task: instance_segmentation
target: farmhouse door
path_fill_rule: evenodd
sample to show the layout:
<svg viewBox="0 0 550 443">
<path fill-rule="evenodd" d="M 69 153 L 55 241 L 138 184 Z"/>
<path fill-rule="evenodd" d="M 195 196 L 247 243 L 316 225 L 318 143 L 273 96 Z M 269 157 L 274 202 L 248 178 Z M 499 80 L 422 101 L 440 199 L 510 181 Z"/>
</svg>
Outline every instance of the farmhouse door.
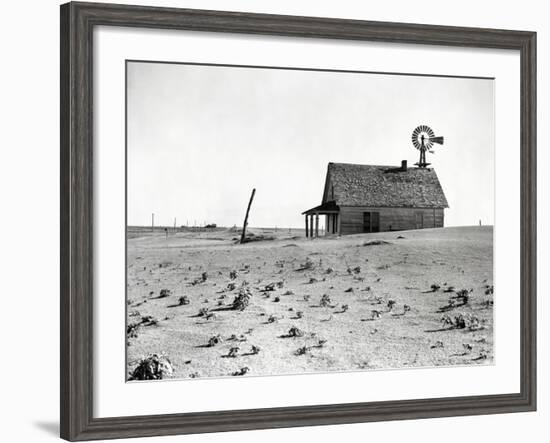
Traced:
<svg viewBox="0 0 550 443">
<path fill-rule="evenodd" d="M 416 225 L 416 229 L 422 229 L 423 227 L 423 213 L 421 212 L 417 212 L 415 213 Z"/>
<path fill-rule="evenodd" d="M 363 232 L 367 233 L 374 232 L 380 232 L 380 212 L 363 212 Z"/>
<path fill-rule="evenodd" d="M 371 213 L 369 212 L 364 212 L 363 215 L 363 232 L 367 233 L 370 232 L 371 232 Z"/>
</svg>

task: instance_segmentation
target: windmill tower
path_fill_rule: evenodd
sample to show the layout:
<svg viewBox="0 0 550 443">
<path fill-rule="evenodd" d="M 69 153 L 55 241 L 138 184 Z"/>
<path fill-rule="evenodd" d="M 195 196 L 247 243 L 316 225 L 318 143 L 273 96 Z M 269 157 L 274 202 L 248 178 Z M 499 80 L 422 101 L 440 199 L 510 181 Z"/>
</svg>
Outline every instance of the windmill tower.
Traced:
<svg viewBox="0 0 550 443">
<path fill-rule="evenodd" d="M 426 162 L 426 151 L 429 151 L 430 153 L 434 153 L 432 149 L 434 143 L 438 144 L 443 145 L 444 141 L 444 137 L 440 136 L 436 137 L 433 130 L 429 127 L 425 125 L 420 125 L 413 130 L 412 137 L 412 142 L 415 148 L 420 151 L 420 157 L 419 162 L 415 163 L 419 168 L 425 168 L 431 164 Z"/>
</svg>

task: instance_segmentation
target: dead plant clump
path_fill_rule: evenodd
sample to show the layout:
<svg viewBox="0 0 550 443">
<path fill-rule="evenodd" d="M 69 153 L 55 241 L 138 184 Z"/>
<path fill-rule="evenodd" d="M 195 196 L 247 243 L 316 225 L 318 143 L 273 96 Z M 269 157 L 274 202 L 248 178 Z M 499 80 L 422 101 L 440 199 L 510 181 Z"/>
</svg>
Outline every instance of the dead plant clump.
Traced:
<svg viewBox="0 0 550 443">
<path fill-rule="evenodd" d="M 236 289 L 236 284 L 234 282 L 230 282 L 230 284 L 229 282 L 226 288 L 227 291 L 232 291 Z"/>
<path fill-rule="evenodd" d="M 355 274 L 359 274 L 361 271 L 361 267 L 359 266 L 357 266 L 353 268 L 348 267 L 347 269 L 347 273 L 351 275 Z"/>
<path fill-rule="evenodd" d="M 293 338 L 298 337 L 302 337 L 304 336 L 304 332 L 295 326 L 294 326 L 290 328 L 287 334 L 287 336 Z"/>
<path fill-rule="evenodd" d="M 308 347 L 304 345 L 305 346 L 303 346 L 299 348 L 295 351 L 295 355 L 299 356 L 307 354 L 309 351 L 309 347 Z"/>
<path fill-rule="evenodd" d="M 317 343 L 312 347 L 320 348 L 323 348 L 327 341 L 326 339 L 318 339 Z"/>
<path fill-rule="evenodd" d="M 255 355 L 259 354 L 260 350 L 261 350 L 260 347 L 253 345 L 251 347 L 250 353 L 251 355 Z"/>
<path fill-rule="evenodd" d="M 377 310 L 371 310 L 371 318 L 374 319 L 379 319 L 381 316 L 381 312 Z"/>
<path fill-rule="evenodd" d="M 232 373 L 232 376 L 243 376 L 247 374 L 245 373 L 248 373 L 250 369 L 248 367 L 244 367 L 239 370 Z"/>
<path fill-rule="evenodd" d="M 390 299 L 389 301 L 388 299 L 387 305 L 388 311 L 392 311 L 394 306 L 396 305 L 396 302 L 394 300 Z"/>
<path fill-rule="evenodd" d="M 235 270 L 233 270 L 229 272 L 229 277 L 231 280 L 235 280 L 237 277 L 237 271 Z"/>
<path fill-rule="evenodd" d="M 139 329 L 141 324 L 139 323 L 132 323 L 127 325 L 127 337 L 130 338 L 137 338 Z"/>
<path fill-rule="evenodd" d="M 349 309 L 349 305 L 347 304 L 343 304 L 340 311 L 341 313 L 345 313 Z"/>
<path fill-rule="evenodd" d="M 172 375 L 173 373 L 173 368 L 169 359 L 165 356 L 161 354 L 152 354 L 147 357 L 140 360 L 137 366 L 130 374 L 128 379 L 129 381 L 138 380 L 156 380 L 163 379 Z"/>
<path fill-rule="evenodd" d="M 187 305 L 191 302 L 190 301 L 188 297 L 184 295 L 185 296 L 180 296 L 178 300 L 178 303 L 180 306 Z"/>
<path fill-rule="evenodd" d="M 331 300 L 329 295 L 328 294 L 324 294 L 321 298 L 319 304 L 322 307 L 329 307 L 331 304 Z"/>
<path fill-rule="evenodd" d="M 486 285 L 485 294 L 486 295 L 493 295 L 494 291 L 494 289 L 493 285 Z"/>
<path fill-rule="evenodd" d="M 150 315 L 146 315 L 141 317 L 141 324 L 144 326 L 154 326 L 158 324 L 158 320 L 154 317 Z"/>
<path fill-rule="evenodd" d="M 171 290 L 167 289 L 161 289 L 159 294 L 158 298 L 165 298 L 171 295 L 172 295 Z"/>
<path fill-rule="evenodd" d="M 287 290 L 283 295 L 287 296 L 294 295 L 294 292 L 291 290 Z"/>
<path fill-rule="evenodd" d="M 240 348 L 238 346 L 234 346 L 230 348 L 226 357 L 231 358 L 236 358 L 239 352 Z"/>
<path fill-rule="evenodd" d="M 453 317 L 446 315 L 441 318 L 441 324 L 448 325 L 456 329 L 463 329 L 467 328 L 472 331 L 480 329 L 480 321 L 477 317 L 470 314 L 462 314 L 462 313 Z"/>
<path fill-rule="evenodd" d="M 202 307 L 204 308 L 200 308 L 198 313 L 197 316 L 202 317 L 207 317 L 210 313 L 209 314 L 209 309 L 206 307 Z"/>
<path fill-rule="evenodd" d="M 208 341 L 208 347 L 213 347 L 222 342 L 222 338 L 220 334 L 217 334 L 217 335 L 210 337 L 210 339 Z"/>
<path fill-rule="evenodd" d="M 232 309 L 235 310 L 243 311 L 248 307 L 250 303 L 251 295 L 250 290 L 247 288 L 240 288 L 239 291 L 232 304 Z"/>
</svg>

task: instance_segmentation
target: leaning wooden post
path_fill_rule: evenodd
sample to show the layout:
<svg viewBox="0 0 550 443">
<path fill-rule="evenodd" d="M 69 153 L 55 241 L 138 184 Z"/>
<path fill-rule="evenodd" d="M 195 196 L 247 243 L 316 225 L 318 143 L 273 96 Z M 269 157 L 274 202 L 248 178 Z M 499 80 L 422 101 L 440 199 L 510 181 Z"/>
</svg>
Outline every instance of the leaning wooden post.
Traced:
<svg viewBox="0 0 550 443">
<path fill-rule="evenodd" d="M 252 191 L 250 199 L 248 205 L 243 225 L 242 233 L 240 243 L 244 243 L 245 240 L 246 230 L 248 222 L 248 218 L 250 209 L 255 193 L 256 189 L 254 188 Z"/>
</svg>

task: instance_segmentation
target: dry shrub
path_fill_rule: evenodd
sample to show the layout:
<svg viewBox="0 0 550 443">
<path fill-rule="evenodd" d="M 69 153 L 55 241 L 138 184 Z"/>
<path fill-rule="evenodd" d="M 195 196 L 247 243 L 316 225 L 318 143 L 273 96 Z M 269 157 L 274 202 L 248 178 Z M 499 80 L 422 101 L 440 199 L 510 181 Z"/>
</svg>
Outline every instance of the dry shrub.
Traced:
<svg viewBox="0 0 550 443">
<path fill-rule="evenodd" d="M 233 358 L 237 357 L 238 353 L 240 349 L 238 346 L 235 346 L 230 348 L 226 357 Z"/>
<path fill-rule="evenodd" d="M 201 307 L 197 315 L 200 317 L 207 317 L 209 314 L 209 309 L 207 307 L 203 307 L 202 309 Z"/>
<path fill-rule="evenodd" d="M 170 290 L 168 289 L 161 289 L 159 294 L 158 298 L 164 298 L 170 296 L 172 294 Z"/>
<path fill-rule="evenodd" d="M 185 296 L 180 296 L 178 300 L 178 304 L 181 306 L 183 305 L 187 305 L 191 302 L 190 301 L 188 297 L 184 295 Z"/>
<path fill-rule="evenodd" d="M 240 288 L 238 294 L 235 298 L 232 304 L 232 309 L 234 310 L 238 310 L 242 311 L 246 309 L 250 303 L 251 295 L 250 290 L 247 288 Z"/>
<path fill-rule="evenodd" d="M 248 373 L 250 369 L 247 367 L 242 367 L 241 369 L 232 373 L 232 376 L 243 376 L 247 373 Z"/>
<path fill-rule="evenodd" d="M 287 334 L 288 337 L 302 337 L 304 334 L 304 332 L 295 326 L 294 326 L 290 328 Z"/>
<path fill-rule="evenodd" d="M 227 288 L 226 286 L 227 291 L 232 291 L 236 289 L 236 284 L 234 282 L 230 282 L 227 286 Z"/>
<path fill-rule="evenodd" d="M 132 381 L 135 380 L 159 380 L 171 376 L 173 373 L 173 368 L 169 359 L 165 356 L 161 354 L 152 354 L 141 360 L 129 376 L 128 380 Z"/>
<path fill-rule="evenodd" d="M 210 339 L 208 341 L 208 347 L 213 347 L 220 343 L 221 343 L 222 339 L 220 334 L 217 334 L 217 335 L 210 337 Z"/>
<path fill-rule="evenodd" d="M 453 328 L 458 329 L 463 329 L 467 328 L 472 331 L 480 328 L 480 321 L 477 317 L 470 314 L 463 314 L 461 313 L 453 317 L 446 315 L 441 318 L 441 322 L 444 324 L 449 325 Z"/>
<path fill-rule="evenodd" d="M 309 352 L 309 348 L 305 345 L 299 348 L 295 351 L 295 355 L 299 356 L 304 355 Z"/>
<path fill-rule="evenodd" d="M 229 277 L 231 280 L 235 280 L 237 277 L 237 272 L 236 270 L 232 270 L 231 272 L 230 270 Z"/>
<path fill-rule="evenodd" d="M 145 326 L 153 326 L 158 324 L 158 320 L 154 317 L 150 315 L 146 315 L 141 317 L 141 324 Z"/>
<path fill-rule="evenodd" d="M 140 327 L 140 323 L 132 323 L 127 325 L 127 337 L 130 338 L 136 338 L 138 335 L 138 331 Z"/>
<path fill-rule="evenodd" d="M 330 306 L 331 302 L 331 300 L 328 294 L 324 294 L 321 298 L 319 304 L 322 307 L 326 307 Z"/>
<path fill-rule="evenodd" d="M 347 304 L 343 304 L 341 307 L 340 313 L 344 313 L 349 309 L 349 305 Z"/>
</svg>

